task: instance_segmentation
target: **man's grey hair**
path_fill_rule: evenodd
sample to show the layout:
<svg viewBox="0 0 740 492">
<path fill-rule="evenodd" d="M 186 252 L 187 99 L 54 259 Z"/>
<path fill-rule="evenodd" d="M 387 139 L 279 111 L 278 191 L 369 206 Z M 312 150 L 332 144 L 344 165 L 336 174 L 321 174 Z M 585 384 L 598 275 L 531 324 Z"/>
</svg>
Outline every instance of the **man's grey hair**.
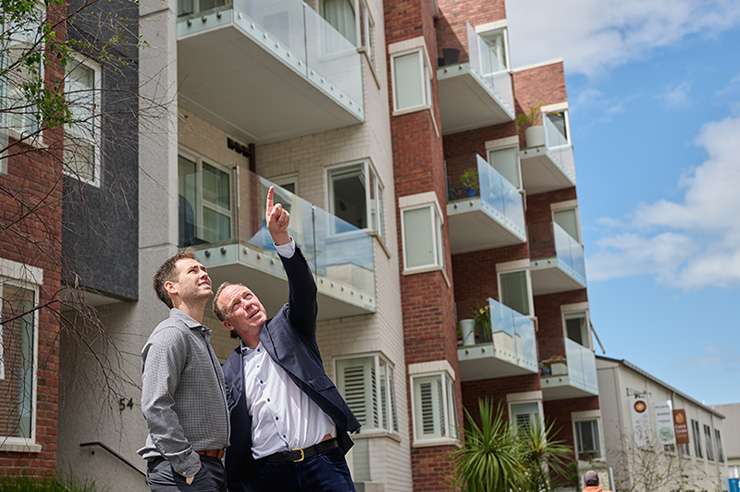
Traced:
<svg viewBox="0 0 740 492">
<path fill-rule="evenodd" d="M 228 282 L 223 282 L 219 287 L 216 292 L 213 298 L 213 311 L 218 320 L 222 322 L 225 321 L 226 313 L 219 307 L 218 300 L 220 295 L 225 288 L 234 285 L 242 285 L 240 284 L 236 284 Z"/>
</svg>

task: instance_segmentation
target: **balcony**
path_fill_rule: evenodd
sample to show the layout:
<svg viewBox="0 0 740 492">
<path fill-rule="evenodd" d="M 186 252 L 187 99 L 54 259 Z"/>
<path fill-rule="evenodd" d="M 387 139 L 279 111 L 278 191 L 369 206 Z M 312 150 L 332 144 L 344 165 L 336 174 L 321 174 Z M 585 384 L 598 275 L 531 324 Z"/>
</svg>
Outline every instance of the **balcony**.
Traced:
<svg viewBox="0 0 740 492">
<path fill-rule="evenodd" d="M 300 0 L 215 0 L 216 6 L 204 0 L 178 0 L 179 17 L 177 24 L 178 54 L 178 86 L 181 104 L 210 122 L 255 143 L 271 142 L 357 124 L 364 120 L 361 59 L 356 47 L 311 8 Z"/>
<path fill-rule="evenodd" d="M 467 28 L 469 59 L 467 63 L 447 65 L 439 68 L 437 76 L 438 80 L 440 107 L 443 134 L 450 134 L 514 121 L 515 113 L 511 76 L 505 67 L 499 65 L 491 70 L 483 70 L 480 51 L 482 41 L 469 22 Z"/>
<path fill-rule="evenodd" d="M 288 284 L 284 268 L 275 250 L 264 219 L 266 194 L 271 182 L 250 172 L 221 173 L 218 180 L 213 178 L 214 172 L 209 170 L 199 181 L 205 184 L 202 193 L 182 192 L 183 173 L 181 169 L 180 222 L 180 241 L 182 246 L 189 246 L 196 250 L 196 257 L 207 267 L 215 288 L 224 281 L 245 283 L 256 293 L 272 317 L 288 299 Z M 361 230 L 283 189 L 276 186 L 276 201 L 283 204 L 291 215 L 289 231 L 306 258 L 314 274 L 318 290 L 318 320 L 332 319 L 375 312 L 376 305 L 373 240 L 368 232 Z M 206 184 L 218 182 L 217 187 Z"/>
<path fill-rule="evenodd" d="M 535 132 L 540 129 L 544 134 L 544 145 L 524 149 L 520 153 L 520 157 L 522 172 L 522 180 L 526 191 L 530 194 L 536 194 L 575 186 L 576 182 L 572 145 L 568 142 L 566 138 L 550 119 L 543 115 L 543 126 L 538 128 L 532 128 Z"/>
<path fill-rule="evenodd" d="M 572 340 L 565 338 L 565 363 L 557 362 L 550 365 L 550 374 L 544 373 L 541 382 L 544 400 L 555 400 L 586 397 L 599 395 L 595 356 L 592 350 L 585 347 Z"/>
<path fill-rule="evenodd" d="M 534 320 L 504 305 L 493 299 L 489 299 L 490 327 L 486 327 L 482 334 L 476 336 L 473 344 L 463 346 L 458 348 L 458 359 L 463 381 L 468 381 L 537 373 L 538 368 Z"/>
<path fill-rule="evenodd" d="M 452 254 L 483 250 L 522 243 L 526 241 L 526 234 L 522 196 L 516 188 L 484 159 L 476 154 L 475 158 L 476 166 L 467 168 L 460 181 L 465 183 L 458 187 L 448 186 L 448 202 L 447 209 L 449 224 L 449 235 Z M 466 158 L 448 160 L 448 168 L 470 160 Z"/>
<path fill-rule="evenodd" d="M 532 260 L 530 268 L 534 295 L 542 295 L 586 288 L 586 275 L 583 245 L 573 238 L 557 223 L 552 222 L 556 256 L 551 258 Z"/>
</svg>

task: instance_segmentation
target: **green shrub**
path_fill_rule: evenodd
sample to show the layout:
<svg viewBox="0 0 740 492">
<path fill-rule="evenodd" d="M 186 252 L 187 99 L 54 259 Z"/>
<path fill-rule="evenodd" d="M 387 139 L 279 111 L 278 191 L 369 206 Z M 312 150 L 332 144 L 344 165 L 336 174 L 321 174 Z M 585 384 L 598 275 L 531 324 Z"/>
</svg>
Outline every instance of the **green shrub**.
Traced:
<svg viewBox="0 0 740 492">
<path fill-rule="evenodd" d="M 82 483 L 72 480 L 46 479 L 24 477 L 2 477 L 0 480 L 0 492 L 96 492 L 97 490 L 92 482 Z"/>
</svg>

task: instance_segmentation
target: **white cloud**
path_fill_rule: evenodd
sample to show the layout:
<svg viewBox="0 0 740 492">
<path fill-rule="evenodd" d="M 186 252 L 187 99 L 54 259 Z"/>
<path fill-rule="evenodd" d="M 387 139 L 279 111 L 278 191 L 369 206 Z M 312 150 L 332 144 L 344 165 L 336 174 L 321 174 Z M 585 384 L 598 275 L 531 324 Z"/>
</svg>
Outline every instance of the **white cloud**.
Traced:
<svg viewBox="0 0 740 492">
<path fill-rule="evenodd" d="M 675 85 L 667 87 L 663 93 L 658 96 L 668 108 L 675 109 L 680 109 L 688 106 L 690 101 L 691 82 L 687 81 L 683 81 Z"/>
<path fill-rule="evenodd" d="M 682 199 L 677 201 L 662 200 L 639 206 L 628 220 L 604 218 L 598 222 L 604 226 L 619 226 L 619 230 L 597 242 L 597 251 L 588 258 L 590 277 L 595 280 L 650 274 L 663 283 L 682 288 L 700 288 L 708 286 L 740 286 L 740 117 L 726 119 L 704 125 L 695 142 L 704 148 L 707 154 L 706 160 L 681 178 L 679 184 L 684 193 Z"/>
<path fill-rule="evenodd" d="M 591 76 L 647 55 L 654 49 L 672 44 L 688 36 L 696 34 L 711 36 L 740 24 L 740 3 L 736 0 L 559 0 L 509 0 L 506 6 L 510 29 L 512 58 L 515 66 L 535 63 L 557 57 L 566 58 L 567 70 Z"/>
</svg>

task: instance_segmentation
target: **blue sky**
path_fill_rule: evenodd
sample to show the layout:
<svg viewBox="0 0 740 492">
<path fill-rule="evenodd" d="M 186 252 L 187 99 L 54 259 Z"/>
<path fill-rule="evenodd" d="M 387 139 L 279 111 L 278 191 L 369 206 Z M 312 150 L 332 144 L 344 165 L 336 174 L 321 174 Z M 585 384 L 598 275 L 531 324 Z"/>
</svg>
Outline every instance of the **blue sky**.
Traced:
<svg viewBox="0 0 740 492">
<path fill-rule="evenodd" d="M 558 57 L 565 59 L 580 204 L 580 214 L 586 247 L 591 318 L 610 356 L 627 359 L 660 378 L 706 403 L 740 402 L 740 174 L 740 2 L 733 0 L 560 0 L 517 0 L 507 2 L 512 56 L 514 67 Z"/>
</svg>

